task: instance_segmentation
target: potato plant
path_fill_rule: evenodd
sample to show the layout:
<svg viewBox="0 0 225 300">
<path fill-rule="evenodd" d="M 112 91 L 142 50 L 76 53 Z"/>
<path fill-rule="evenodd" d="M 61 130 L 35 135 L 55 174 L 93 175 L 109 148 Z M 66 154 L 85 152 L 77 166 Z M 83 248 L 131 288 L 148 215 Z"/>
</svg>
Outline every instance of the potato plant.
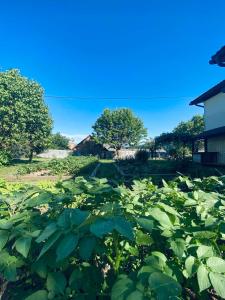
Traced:
<svg viewBox="0 0 225 300">
<path fill-rule="evenodd" d="M 225 262 L 224 258 L 225 242 L 225 181 L 223 177 L 219 178 L 214 177 L 192 180 L 181 178 L 169 183 L 163 182 L 163 187 L 159 188 L 148 180 L 135 181 L 130 189 L 124 186 L 113 187 L 104 179 L 86 180 L 79 176 L 76 180 L 62 182 L 51 188 L 46 189 L 39 187 L 26 186 L 15 189 L 5 187 L 0 196 L 0 292 L 3 299 L 45 300 L 50 299 L 110 299 L 114 300 L 181 299 L 225 299 Z"/>
<path fill-rule="evenodd" d="M 78 157 L 70 156 L 69 157 L 62 159 L 53 159 L 49 161 L 45 162 L 41 162 L 36 164 L 28 164 L 19 168 L 18 167 L 17 174 L 19 175 L 23 175 L 33 173 L 38 171 L 42 171 L 47 170 L 49 175 L 76 175 L 83 170 L 87 170 L 89 166 L 90 167 L 93 168 L 93 164 L 94 164 L 99 160 L 95 157 L 91 156 L 82 156 Z"/>
</svg>

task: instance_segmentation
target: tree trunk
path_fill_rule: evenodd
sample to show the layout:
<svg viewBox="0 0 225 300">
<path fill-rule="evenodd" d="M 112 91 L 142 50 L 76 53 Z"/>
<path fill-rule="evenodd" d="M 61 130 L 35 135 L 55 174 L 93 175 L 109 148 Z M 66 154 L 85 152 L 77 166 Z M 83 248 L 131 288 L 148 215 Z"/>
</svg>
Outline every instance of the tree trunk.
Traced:
<svg viewBox="0 0 225 300">
<path fill-rule="evenodd" d="M 33 159 L 33 149 L 30 150 L 29 159 L 30 164 L 31 163 Z"/>
</svg>

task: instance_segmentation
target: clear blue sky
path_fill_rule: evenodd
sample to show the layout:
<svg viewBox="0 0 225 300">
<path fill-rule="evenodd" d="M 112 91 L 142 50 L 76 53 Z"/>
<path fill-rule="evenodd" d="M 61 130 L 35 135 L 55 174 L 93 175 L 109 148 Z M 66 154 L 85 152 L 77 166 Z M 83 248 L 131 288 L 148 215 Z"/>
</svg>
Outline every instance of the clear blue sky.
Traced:
<svg viewBox="0 0 225 300">
<path fill-rule="evenodd" d="M 224 0 L 78 0 L 1 0 L 0 5 L 0 65 L 3 70 L 11 68 L 19 68 L 23 74 L 40 82 L 45 89 L 46 95 L 92 97 L 88 100 L 74 100 L 54 98 L 45 98 L 54 120 L 54 131 L 58 131 L 78 137 L 90 133 L 92 125 L 104 108 L 129 107 L 142 119 L 151 136 L 157 135 L 164 131 L 169 131 L 182 120 L 187 120 L 197 113 L 202 113 L 201 109 L 188 106 L 189 100 L 203 92 L 225 78 L 225 69 L 209 65 L 208 60 L 225 42 L 225 24 L 224 20 L 225 4 Z M 104 97 L 110 98 L 117 97 L 134 97 L 130 100 L 103 100 Z M 154 97 L 150 100 L 144 100 L 144 97 Z M 166 99 L 157 97 L 170 97 Z"/>
</svg>

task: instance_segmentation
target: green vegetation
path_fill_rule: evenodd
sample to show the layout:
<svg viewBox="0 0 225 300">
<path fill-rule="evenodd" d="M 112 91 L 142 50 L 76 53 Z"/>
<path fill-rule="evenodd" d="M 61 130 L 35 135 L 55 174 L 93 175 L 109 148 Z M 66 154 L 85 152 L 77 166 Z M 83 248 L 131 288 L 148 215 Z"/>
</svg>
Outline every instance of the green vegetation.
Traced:
<svg viewBox="0 0 225 300">
<path fill-rule="evenodd" d="M 1 294 L 8 299 L 62 299 L 110 299 L 114 300 L 145 299 L 216 299 L 225 298 L 225 262 L 224 258 L 225 216 L 225 179 L 215 177 L 193 180 L 183 177 L 169 183 L 164 182 L 163 187 L 159 188 L 147 180 L 135 181 L 130 189 L 120 185 L 114 188 L 103 179 L 86 180 L 80 177 L 73 181 L 68 181 L 44 187 L 21 185 L 9 185 L 4 182 L 0 182 L 0 250 Z"/>
<path fill-rule="evenodd" d="M 109 181 L 114 182 L 119 182 L 123 180 L 123 176 L 121 176 L 121 175 L 117 169 L 116 166 L 115 162 L 112 160 L 107 160 L 103 159 L 105 160 L 100 160 L 100 165 L 97 171 L 96 177 L 101 178 L 107 178 Z"/>
<path fill-rule="evenodd" d="M 61 135 L 59 132 L 51 135 L 51 140 L 49 148 L 54 149 L 58 149 L 62 150 L 64 149 L 68 149 L 69 141 L 70 141 L 68 137 Z"/>
<path fill-rule="evenodd" d="M 49 115 L 48 109 L 43 100 L 43 89 L 38 83 L 25 77 L 21 76 L 18 70 L 5 71 L 7 72 L 0 72 L 0 118 L 1 122 L 0 131 L 0 149 L 8 152 L 14 157 L 18 157 L 22 155 L 28 155 L 31 161 L 32 160 L 34 152 L 39 153 L 48 145 L 50 133 L 52 128 L 52 121 Z"/>
<path fill-rule="evenodd" d="M 202 116 L 196 115 L 190 121 L 184 122 L 179 123 L 177 127 L 175 127 L 173 131 L 169 133 L 163 133 L 155 139 L 155 149 L 162 147 L 166 149 L 170 156 L 176 159 L 183 159 L 187 156 L 191 156 L 192 146 L 192 138 L 204 131 L 204 121 Z M 202 146 L 201 142 L 196 142 L 195 145 L 196 149 L 194 150 L 199 150 Z"/>
<path fill-rule="evenodd" d="M 142 139 L 146 137 L 148 131 L 144 127 L 143 122 L 137 117 L 133 113 L 130 109 L 119 109 L 112 111 L 106 109 L 103 113 L 97 120 L 93 127 L 94 131 L 93 135 L 98 143 L 103 144 L 107 144 L 116 149 L 117 150 L 121 149 L 122 146 L 125 145 L 133 146 L 138 144 Z"/>
<path fill-rule="evenodd" d="M 90 156 L 89 157 L 83 156 L 78 157 L 70 156 L 69 157 L 62 159 L 53 159 L 46 162 L 46 161 L 41 162 L 36 164 L 27 164 L 18 168 L 17 170 L 17 174 L 19 175 L 23 175 L 32 173 L 40 171 L 46 171 L 50 175 L 70 175 L 74 176 L 81 175 L 81 171 L 83 176 L 89 173 L 96 164 L 98 160 L 96 157 Z"/>
<path fill-rule="evenodd" d="M 123 173 L 124 173 L 126 182 L 131 182 L 135 179 L 140 179 L 147 178 L 151 177 L 155 183 L 160 183 L 162 179 L 169 180 L 179 176 L 179 173 L 188 176 L 192 178 L 201 178 L 211 176 L 225 175 L 225 167 L 221 166 L 216 167 L 212 166 L 208 166 L 195 163 L 187 160 L 183 161 L 171 160 L 149 160 L 145 163 L 142 163 L 136 160 L 132 159 L 127 159 L 123 160 L 118 160 L 117 163 Z"/>
</svg>

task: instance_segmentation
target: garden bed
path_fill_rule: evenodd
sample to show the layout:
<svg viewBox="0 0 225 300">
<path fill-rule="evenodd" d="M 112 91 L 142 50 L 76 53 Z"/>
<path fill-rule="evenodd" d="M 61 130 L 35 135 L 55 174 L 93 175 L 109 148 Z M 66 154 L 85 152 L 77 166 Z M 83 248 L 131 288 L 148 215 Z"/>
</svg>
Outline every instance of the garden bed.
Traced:
<svg viewBox="0 0 225 300">
<path fill-rule="evenodd" d="M 135 181 L 129 189 L 122 185 L 115 188 L 104 179 L 87 180 L 80 177 L 73 180 L 42 186 L 0 183 L 0 270 L 1 276 L 0 293 L 4 299 L 41 300 L 56 299 L 105 299 L 119 300 L 136 299 L 225 299 L 225 268 L 224 251 L 225 229 L 225 179 L 215 177 L 193 180 L 180 176 L 176 181 L 166 183 L 160 188 L 147 180 Z"/>
</svg>

